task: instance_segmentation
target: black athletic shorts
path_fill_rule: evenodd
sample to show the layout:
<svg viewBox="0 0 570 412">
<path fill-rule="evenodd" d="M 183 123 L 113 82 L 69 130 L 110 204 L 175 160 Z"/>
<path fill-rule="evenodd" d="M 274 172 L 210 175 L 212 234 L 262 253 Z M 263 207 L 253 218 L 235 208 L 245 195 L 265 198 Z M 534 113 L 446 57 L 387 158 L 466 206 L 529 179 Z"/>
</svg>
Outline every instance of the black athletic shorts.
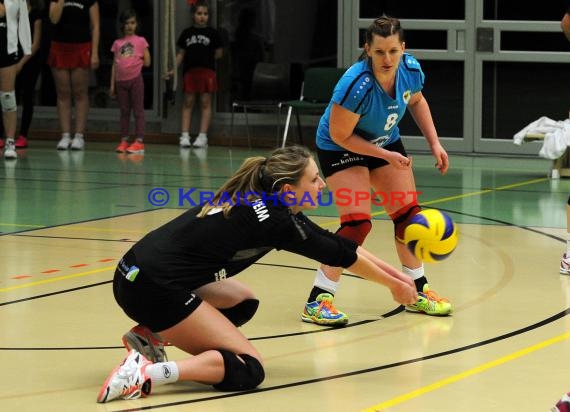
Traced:
<svg viewBox="0 0 570 412">
<path fill-rule="evenodd" d="M 10 54 L 7 53 L 7 46 L 4 42 L 0 42 L 0 68 L 8 67 L 17 64 L 21 59 L 24 56 L 20 47 L 18 51 Z"/>
<path fill-rule="evenodd" d="M 115 272 L 113 283 L 113 292 L 116 300 L 123 310 L 132 320 L 149 328 L 157 333 L 174 326 L 189 316 L 202 302 L 201 298 L 190 290 L 178 287 L 167 287 L 153 281 L 142 269 L 138 269 L 134 255 L 130 250 L 120 261 Z"/>
<path fill-rule="evenodd" d="M 324 178 L 328 177 L 339 171 L 347 169 L 356 166 L 362 166 L 372 170 L 389 164 L 385 159 L 363 155 L 347 151 L 342 151 L 324 150 L 317 148 L 317 155 Z M 400 138 L 398 140 L 382 148 L 392 151 L 398 152 L 407 157 L 407 154 Z"/>
</svg>

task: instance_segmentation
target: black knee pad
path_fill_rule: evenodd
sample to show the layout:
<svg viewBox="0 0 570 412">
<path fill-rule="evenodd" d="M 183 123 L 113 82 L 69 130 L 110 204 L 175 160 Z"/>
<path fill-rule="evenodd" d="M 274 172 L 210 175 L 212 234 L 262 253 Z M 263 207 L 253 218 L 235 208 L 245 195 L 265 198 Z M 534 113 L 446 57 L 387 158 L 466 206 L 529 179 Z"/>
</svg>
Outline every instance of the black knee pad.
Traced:
<svg viewBox="0 0 570 412">
<path fill-rule="evenodd" d="M 220 391 L 240 391 L 253 389 L 259 385 L 265 379 L 265 374 L 262 364 L 255 358 L 246 354 L 237 355 L 229 351 L 221 349 L 220 352 L 224 361 L 225 372 L 223 381 L 212 386 Z"/>
<path fill-rule="evenodd" d="M 219 309 L 221 313 L 233 323 L 236 327 L 240 327 L 251 319 L 255 314 L 258 308 L 259 304 L 259 300 L 255 299 L 247 299 L 230 308 L 223 309 Z"/>
</svg>

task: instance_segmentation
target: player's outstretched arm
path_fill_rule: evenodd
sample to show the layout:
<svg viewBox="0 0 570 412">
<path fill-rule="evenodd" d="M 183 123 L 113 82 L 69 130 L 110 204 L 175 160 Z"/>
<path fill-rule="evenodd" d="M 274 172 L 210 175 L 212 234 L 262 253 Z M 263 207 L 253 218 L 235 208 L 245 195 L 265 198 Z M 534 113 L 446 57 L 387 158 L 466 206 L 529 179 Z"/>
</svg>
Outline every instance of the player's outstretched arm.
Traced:
<svg viewBox="0 0 570 412">
<path fill-rule="evenodd" d="M 357 250 L 357 261 L 347 269 L 356 274 L 366 279 L 383 285 L 389 288 L 395 301 L 401 304 L 407 305 L 416 303 L 418 298 L 415 286 L 410 284 L 411 282 L 406 279 L 406 276 L 387 263 L 375 257 L 360 246 Z"/>
</svg>

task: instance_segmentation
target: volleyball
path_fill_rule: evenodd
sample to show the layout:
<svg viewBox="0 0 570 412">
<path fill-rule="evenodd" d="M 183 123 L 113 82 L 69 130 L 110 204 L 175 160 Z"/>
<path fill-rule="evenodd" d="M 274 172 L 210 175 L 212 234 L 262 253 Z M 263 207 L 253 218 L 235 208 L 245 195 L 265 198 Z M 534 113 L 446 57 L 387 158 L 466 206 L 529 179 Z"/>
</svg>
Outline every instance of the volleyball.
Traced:
<svg viewBox="0 0 570 412">
<path fill-rule="evenodd" d="M 436 209 L 427 209 L 421 211 L 410 219 L 409 223 L 404 232 L 404 242 L 412 253 L 416 257 L 424 262 L 435 263 L 445 259 L 455 250 L 458 242 L 458 234 L 456 226 L 450 216 L 443 212 Z"/>
</svg>

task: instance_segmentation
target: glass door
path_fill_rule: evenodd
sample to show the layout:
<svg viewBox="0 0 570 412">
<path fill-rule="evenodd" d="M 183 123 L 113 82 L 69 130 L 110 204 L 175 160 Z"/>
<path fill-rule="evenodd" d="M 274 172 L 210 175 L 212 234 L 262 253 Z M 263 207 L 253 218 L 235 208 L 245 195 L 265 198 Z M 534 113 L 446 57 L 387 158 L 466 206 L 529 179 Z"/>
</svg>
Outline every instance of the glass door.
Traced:
<svg viewBox="0 0 570 412">
<path fill-rule="evenodd" d="M 344 37 L 350 37 L 351 53 L 338 53 L 346 59 L 340 63 L 347 66 L 357 59 L 362 50 L 365 30 L 375 18 L 383 14 L 394 16 L 401 20 L 404 31 L 407 51 L 419 60 L 426 77 L 423 93 L 429 104 L 439 136 L 448 151 L 463 152 L 470 151 L 472 146 L 472 137 L 468 131 L 473 129 L 473 124 L 471 90 L 469 86 L 473 84 L 473 73 L 468 68 L 472 67 L 473 53 L 470 47 L 474 42 L 474 17 L 474 13 L 469 13 L 463 1 L 451 0 L 443 0 L 436 2 L 414 1 L 382 1 L 361 0 L 344 3 L 345 14 L 352 14 L 354 23 L 350 30 L 344 32 Z M 414 150 L 428 150 L 428 146 L 410 115 L 406 115 L 399 125 L 407 148 Z"/>
<path fill-rule="evenodd" d="M 510 0 L 482 0 L 475 2 L 476 25 L 475 82 L 473 88 L 475 92 L 474 115 L 477 120 L 474 124 L 474 151 L 486 153 L 537 154 L 541 143 L 528 143 L 518 146 L 513 145 L 513 135 L 530 123 L 543 116 L 556 120 L 567 119 L 570 105 L 570 44 L 561 32 L 560 23 L 564 10 L 562 2 L 543 2 L 539 8 L 522 2 Z"/>
<path fill-rule="evenodd" d="M 542 116 L 562 121 L 567 118 L 570 105 L 570 44 L 561 32 L 560 21 L 564 11 L 561 2 L 546 2 L 538 9 L 532 4 L 526 5 L 514 0 L 443 0 L 436 2 L 408 0 L 355 0 L 350 2 L 342 2 L 342 13 L 339 19 L 344 32 L 339 44 L 339 64 L 347 66 L 357 59 L 362 49 L 364 31 L 375 18 L 383 13 L 401 18 L 405 33 L 407 51 L 419 59 L 426 77 L 424 94 L 429 103 L 439 136 L 448 151 L 508 154 L 537 154 L 539 143 L 530 143 L 519 146 L 513 145 L 513 135 L 528 124 Z M 413 150 L 427 150 L 427 146 L 410 115 L 402 120 L 401 131 L 408 147 Z"/>
</svg>

